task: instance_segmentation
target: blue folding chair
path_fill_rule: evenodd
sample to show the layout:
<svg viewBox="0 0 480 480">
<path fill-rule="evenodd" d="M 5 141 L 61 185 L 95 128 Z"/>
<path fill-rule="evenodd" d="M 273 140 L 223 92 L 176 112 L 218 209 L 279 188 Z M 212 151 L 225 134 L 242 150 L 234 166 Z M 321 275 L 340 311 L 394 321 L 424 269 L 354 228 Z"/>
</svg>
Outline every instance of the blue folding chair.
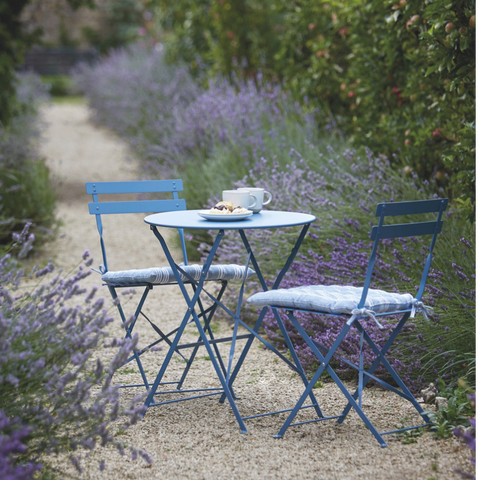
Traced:
<svg viewBox="0 0 480 480">
<path fill-rule="evenodd" d="M 89 203 L 89 213 L 96 216 L 97 227 L 99 234 L 103 260 L 100 270 L 102 281 L 106 284 L 119 312 L 122 323 L 125 327 L 125 337 L 130 339 L 139 316 L 143 317 L 158 335 L 157 339 L 148 346 L 134 352 L 123 366 L 133 361 L 137 364 L 143 383 L 120 386 L 123 388 L 132 387 L 145 387 L 148 391 L 153 384 L 148 381 L 141 360 L 142 355 L 162 342 L 171 345 L 170 337 L 177 332 L 178 328 L 166 334 L 148 318 L 142 310 L 149 292 L 156 286 L 177 284 L 175 275 L 171 267 L 160 267 L 114 271 L 109 271 L 103 232 L 102 215 L 110 214 L 153 213 L 186 210 L 186 202 L 177 195 L 184 189 L 182 179 L 166 180 L 111 182 L 86 182 L 86 193 L 92 195 L 93 202 Z M 215 265 L 210 270 L 207 280 L 220 282 L 220 287 L 216 295 L 217 302 L 221 299 L 230 280 L 244 280 L 254 274 L 253 270 L 237 265 Z M 177 385 L 175 390 L 161 393 L 173 393 L 184 392 L 182 386 L 202 341 L 182 345 L 178 345 L 175 351 L 185 362 L 185 368 L 179 380 L 161 383 Z M 213 302 L 207 309 L 199 299 L 199 318 L 203 319 L 204 329 L 212 342 L 220 366 L 226 377 L 226 370 L 215 339 L 210 324 L 219 303 Z M 144 287 L 142 296 L 133 314 L 133 318 L 127 318 L 117 293 L 118 288 Z M 188 265 L 183 228 L 178 230 L 184 263 L 179 266 L 186 283 L 192 285 L 193 291 L 201 274 L 202 265 Z M 99 195 L 110 195 L 115 194 L 171 196 L 167 199 L 114 201 L 100 201 Z M 185 348 L 193 349 L 187 358 L 181 351 Z M 195 389 L 187 392 L 200 392 L 214 389 Z M 197 397 L 182 397 L 179 401 Z M 220 395 L 223 389 L 216 389 Z"/>
<path fill-rule="evenodd" d="M 409 318 L 414 317 L 416 311 L 421 311 L 426 318 L 431 315 L 431 308 L 424 305 L 421 300 L 425 287 L 432 260 L 432 254 L 437 236 L 441 232 L 443 223 L 441 217 L 448 204 L 448 199 L 428 200 L 377 204 L 376 215 L 379 219 L 378 225 L 372 228 L 370 238 L 374 242 L 363 288 L 350 286 L 329 286 L 319 285 L 273 290 L 255 294 L 247 300 L 252 305 L 284 310 L 291 322 L 318 360 L 319 366 L 300 398 L 275 437 L 282 437 L 290 426 L 338 418 L 337 423 L 342 423 L 351 409 L 355 410 L 382 447 L 386 446 L 383 435 L 419 428 L 431 424 L 430 419 L 403 382 L 385 357 L 392 344 Z M 417 293 L 415 297 L 410 294 L 392 293 L 369 288 L 379 243 L 383 240 L 403 237 L 426 236 L 431 236 L 430 247 Z M 424 420 L 426 424 L 403 428 L 381 433 L 374 427 L 362 408 L 362 392 L 369 380 L 374 380 L 382 386 L 410 402 Z M 313 340 L 294 316 L 294 311 L 322 315 L 348 317 L 345 325 L 329 349 Z M 315 399 L 312 405 L 303 406 L 308 396 L 312 397 L 312 389 L 324 372 L 328 373 L 348 400 L 348 404 L 340 415 L 326 417 L 322 414 L 318 415 L 318 404 Z M 358 320 L 370 317 L 374 320 L 380 329 L 384 328 L 376 317 L 391 316 L 398 314 L 403 315 L 382 348 L 376 345 Z M 335 358 L 359 371 L 358 387 L 352 396 L 329 363 Z M 337 351 L 343 340 L 353 326 L 359 331 L 359 360 L 357 365 L 340 356 Z M 424 221 L 402 224 L 385 224 L 385 218 L 420 214 L 436 214 L 436 221 Z M 318 418 L 304 422 L 292 423 L 299 410 L 315 406 Z M 369 345 L 376 357 L 369 369 L 365 371 L 363 352 L 364 343 Z M 398 388 L 373 375 L 381 364 L 385 367 L 391 378 L 397 384 Z M 287 344 L 291 343 L 284 326 L 281 330 Z"/>
</svg>

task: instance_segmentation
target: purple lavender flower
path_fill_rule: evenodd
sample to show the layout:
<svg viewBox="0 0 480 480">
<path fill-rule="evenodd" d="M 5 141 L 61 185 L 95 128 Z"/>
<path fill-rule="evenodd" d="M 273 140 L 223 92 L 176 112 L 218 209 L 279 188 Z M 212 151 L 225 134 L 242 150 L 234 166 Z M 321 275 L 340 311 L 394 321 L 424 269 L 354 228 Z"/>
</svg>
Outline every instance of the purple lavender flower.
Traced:
<svg viewBox="0 0 480 480">
<path fill-rule="evenodd" d="M 471 433 L 466 430 L 461 430 L 457 428 L 454 429 L 454 434 L 462 440 L 472 451 L 475 455 L 476 449 L 476 440 L 475 436 L 476 426 L 476 418 L 472 418 L 468 420 L 470 424 L 473 429 L 473 433 Z M 461 471 L 458 469 L 455 471 L 463 478 L 475 479 L 475 475 L 465 472 Z M 476 402 L 476 394 L 474 393 L 466 396 L 469 398 L 474 406 Z M 471 461 L 473 465 L 476 465 L 476 457 L 472 455 Z"/>
<path fill-rule="evenodd" d="M 95 289 L 90 292 L 82 303 L 82 297 L 86 292 L 80 282 L 91 272 L 82 265 L 74 275 L 65 278 L 58 274 L 52 278 L 53 266 L 49 266 L 42 283 L 31 291 L 23 289 L 18 293 L 23 273 L 17 260 L 8 254 L 0 258 L 0 478 L 27 479 L 43 466 L 35 462 L 39 455 L 75 451 L 80 447 L 91 451 L 98 442 L 102 445 L 115 443 L 107 428 L 110 423 L 124 417 L 126 427 L 136 422 L 144 411 L 142 398 L 138 397 L 122 406 L 120 402 L 120 391 L 112 382 L 111 374 L 123 364 L 137 344 L 139 338 L 119 339 L 115 343 L 117 351 L 111 362 L 104 366 L 100 359 L 94 357 L 95 350 L 102 346 L 107 335 L 106 328 L 113 320 L 106 312 L 104 299 L 95 299 Z M 71 462 L 81 471 L 80 457 L 71 453 Z M 27 233 L 18 236 L 17 241 L 28 241 Z M 90 262 L 89 255 L 84 254 L 85 265 Z M 137 449 L 132 449 L 132 456 L 138 456 Z"/>
</svg>

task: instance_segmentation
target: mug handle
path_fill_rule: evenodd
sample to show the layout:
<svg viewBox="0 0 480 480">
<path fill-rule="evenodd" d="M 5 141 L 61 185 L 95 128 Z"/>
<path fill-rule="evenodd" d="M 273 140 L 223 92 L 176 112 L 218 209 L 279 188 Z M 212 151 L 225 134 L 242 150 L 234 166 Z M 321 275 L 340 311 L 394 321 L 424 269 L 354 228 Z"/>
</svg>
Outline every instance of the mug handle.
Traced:
<svg viewBox="0 0 480 480">
<path fill-rule="evenodd" d="M 249 205 L 249 209 L 253 208 L 256 204 L 256 198 L 255 196 L 250 194 L 249 196 L 252 200 L 253 198 L 253 203 Z"/>
<path fill-rule="evenodd" d="M 264 195 L 265 193 L 268 197 L 267 201 L 263 202 L 263 205 L 266 205 L 270 203 L 272 199 L 272 194 L 270 192 L 266 191 L 264 191 Z"/>
</svg>

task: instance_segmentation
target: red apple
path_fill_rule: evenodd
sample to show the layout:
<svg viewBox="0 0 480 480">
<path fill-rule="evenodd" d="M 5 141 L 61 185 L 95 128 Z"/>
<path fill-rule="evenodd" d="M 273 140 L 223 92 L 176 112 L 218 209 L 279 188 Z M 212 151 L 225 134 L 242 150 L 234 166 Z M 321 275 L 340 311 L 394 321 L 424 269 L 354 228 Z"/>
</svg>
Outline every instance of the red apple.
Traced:
<svg viewBox="0 0 480 480">
<path fill-rule="evenodd" d="M 475 28 L 476 24 L 476 16 L 474 15 L 472 15 L 469 20 L 469 25 L 471 28 Z"/>
<path fill-rule="evenodd" d="M 446 24 L 445 29 L 446 33 L 450 33 L 454 30 L 455 26 L 452 22 L 450 22 Z"/>
<path fill-rule="evenodd" d="M 420 16 L 418 15 L 414 15 L 407 21 L 406 26 L 406 28 L 408 31 L 411 25 L 415 25 L 419 23 L 420 21 Z"/>
</svg>

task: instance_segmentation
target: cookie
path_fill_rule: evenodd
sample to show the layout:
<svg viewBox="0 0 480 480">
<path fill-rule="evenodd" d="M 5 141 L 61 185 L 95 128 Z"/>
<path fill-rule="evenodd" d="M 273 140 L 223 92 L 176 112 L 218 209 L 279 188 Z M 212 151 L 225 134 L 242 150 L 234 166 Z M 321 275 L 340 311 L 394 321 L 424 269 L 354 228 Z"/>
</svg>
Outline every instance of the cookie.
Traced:
<svg viewBox="0 0 480 480">
<path fill-rule="evenodd" d="M 224 210 L 226 207 L 230 212 L 233 211 L 236 207 L 232 202 L 220 201 L 222 202 L 218 202 L 215 206 L 214 209 L 220 210 Z"/>
<path fill-rule="evenodd" d="M 237 207 L 232 210 L 232 214 L 237 214 L 248 213 L 249 211 L 249 210 L 243 207 Z"/>
</svg>

